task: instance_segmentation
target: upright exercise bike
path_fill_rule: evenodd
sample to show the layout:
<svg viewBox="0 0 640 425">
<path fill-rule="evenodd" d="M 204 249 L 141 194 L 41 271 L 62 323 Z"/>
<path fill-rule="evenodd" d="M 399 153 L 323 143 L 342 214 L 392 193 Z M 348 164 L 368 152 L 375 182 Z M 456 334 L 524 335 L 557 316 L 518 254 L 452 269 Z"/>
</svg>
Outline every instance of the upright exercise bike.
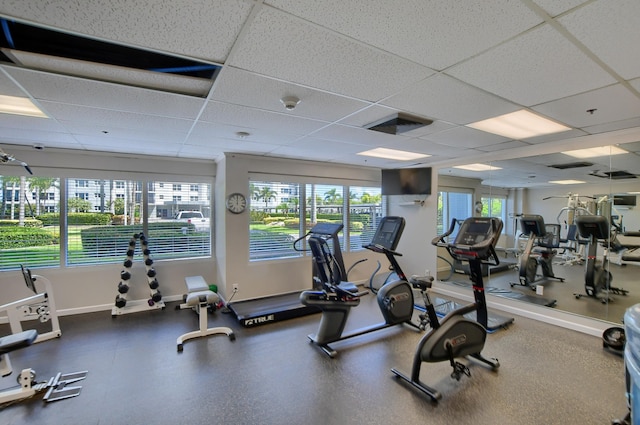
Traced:
<svg viewBox="0 0 640 425">
<path fill-rule="evenodd" d="M 522 233 L 528 236 L 528 240 L 524 250 L 520 257 L 519 268 L 519 281 L 520 285 L 527 286 L 534 290 L 536 289 L 536 285 L 550 279 L 554 279 L 564 282 L 564 278 L 555 276 L 553 269 L 553 259 L 559 246 L 560 238 L 560 225 L 556 224 L 545 224 L 542 216 L 538 215 L 523 215 L 520 219 Z M 537 274 L 538 266 L 542 269 L 542 275 L 539 279 Z M 509 283 L 513 287 L 515 283 Z"/>
<path fill-rule="evenodd" d="M 577 299 L 586 296 L 598 299 L 603 303 L 613 300 L 608 294 L 627 295 L 629 291 L 621 288 L 610 286 L 613 278 L 609 270 L 605 269 L 608 247 L 610 240 L 610 228 L 608 220 L 604 216 L 598 215 L 583 215 L 576 217 L 575 221 L 579 232 L 580 236 L 588 240 L 588 244 L 585 277 L 585 290 L 586 294 L 574 294 Z M 604 248 L 603 262 L 597 261 L 597 252 L 599 241 L 603 244 Z"/>
<path fill-rule="evenodd" d="M 405 375 L 395 368 L 391 370 L 397 377 L 417 388 L 436 402 L 442 397 L 440 392 L 420 381 L 420 374 L 422 362 L 434 363 L 444 361 L 449 361 L 453 369 L 451 377 L 458 380 L 464 375 L 471 376 L 468 367 L 454 359 L 468 356 L 483 363 L 494 371 L 499 368 L 499 360 L 485 358 L 481 353 L 486 340 L 488 315 L 482 273 L 482 264 L 498 265 L 499 261 L 494 248 L 503 226 L 502 222 L 499 218 L 483 217 L 472 217 L 464 220 L 453 243 L 446 242 L 446 238 L 454 232 L 456 225 L 455 218 L 451 223 L 449 230 L 444 234 L 435 238 L 431 243 L 436 246 L 445 247 L 454 259 L 468 262 L 473 289 L 475 302 L 450 312 L 440 321 L 426 291 L 432 285 L 430 280 L 424 281 L 424 286 L 420 288 L 425 298 L 425 306 L 431 329 L 419 342 L 414 356 L 411 377 Z M 466 319 L 464 315 L 476 311 L 477 321 Z"/>
<path fill-rule="evenodd" d="M 340 281 L 339 273 L 335 273 L 333 265 L 335 258 L 328 246 L 325 239 L 312 236 L 307 240 L 312 253 L 314 263 L 323 287 L 323 291 L 304 291 L 300 297 L 301 304 L 318 307 L 323 313 L 316 335 L 308 335 L 310 341 L 331 357 L 335 357 L 337 353 L 329 344 L 362 335 L 371 332 L 406 323 L 416 329 L 421 328 L 412 321 L 414 306 L 413 291 L 395 258 L 401 255 L 395 251 L 405 225 L 405 218 L 388 216 L 382 219 L 370 244 L 365 246 L 365 248 L 385 255 L 391 264 L 391 270 L 397 274 L 398 280 L 386 282 L 377 292 L 377 301 L 384 318 L 384 322 L 360 329 L 346 335 L 343 334 L 351 308 L 359 306 L 361 296 L 368 294 L 366 290 L 360 291 L 354 283 L 347 281 Z"/>
</svg>

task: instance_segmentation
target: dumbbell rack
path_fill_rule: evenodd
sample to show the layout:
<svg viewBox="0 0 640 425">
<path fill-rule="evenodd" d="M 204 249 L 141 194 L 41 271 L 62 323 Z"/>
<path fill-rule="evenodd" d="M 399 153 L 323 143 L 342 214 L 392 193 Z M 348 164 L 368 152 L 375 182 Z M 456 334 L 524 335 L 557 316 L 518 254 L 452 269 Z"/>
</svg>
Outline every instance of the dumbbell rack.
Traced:
<svg viewBox="0 0 640 425">
<path fill-rule="evenodd" d="M 115 304 L 112 310 L 112 316 L 157 309 L 164 309 L 165 305 L 162 299 L 162 295 L 160 291 L 155 269 L 152 267 L 153 261 L 150 256 L 150 251 L 148 248 L 148 241 L 142 232 L 136 233 L 130 239 L 126 258 L 123 263 L 124 267 L 120 274 L 120 281 L 117 288 L 118 293 L 115 299 Z M 128 300 L 128 294 L 130 287 L 129 283 L 132 276 L 131 268 L 133 265 L 133 259 L 138 239 L 140 241 L 150 293 L 150 298 L 145 300 Z"/>
</svg>

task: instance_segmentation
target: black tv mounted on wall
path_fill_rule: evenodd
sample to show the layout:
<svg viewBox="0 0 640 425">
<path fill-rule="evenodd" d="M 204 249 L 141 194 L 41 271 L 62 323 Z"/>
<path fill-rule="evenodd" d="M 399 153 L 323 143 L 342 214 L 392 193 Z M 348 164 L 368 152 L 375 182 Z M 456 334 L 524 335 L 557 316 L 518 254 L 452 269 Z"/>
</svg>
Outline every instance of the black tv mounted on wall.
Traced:
<svg viewBox="0 0 640 425">
<path fill-rule="evenodd" d="M 382 195 L 427 195 L 431 194 L 432 171 L 432 167 L 425 167 L 421 168 L 382 169 L 382 185 L 381 189 Z"/>
</svg>

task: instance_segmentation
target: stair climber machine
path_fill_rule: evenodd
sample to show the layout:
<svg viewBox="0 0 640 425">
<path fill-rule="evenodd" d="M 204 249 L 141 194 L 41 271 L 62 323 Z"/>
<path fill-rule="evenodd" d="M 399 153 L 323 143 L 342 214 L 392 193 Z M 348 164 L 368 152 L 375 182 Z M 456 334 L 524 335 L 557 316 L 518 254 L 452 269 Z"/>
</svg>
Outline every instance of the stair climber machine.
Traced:
<svg viewBox="0 0 640 425">
<path fill-rule="evenodd" d="M 456 220 L 452 221 L 449 230 L 444 234 L 433 239 L 432 244 L 447 249 L 450 255 L 455 259 L 468 262 L 473 289 L 475 302 L 452 311 L 440 321 L 426 291 L 431 287 L 431 280 L 426 280 L 420 288 L 425 300 L 426 311 L 431 329 L 419 342 L 414 355 L 411 377 L 406 375 L 395 368 L 391 370 L 395 375 L 430 397 L 433 402 L 437 402 L 442 396 L 440 392 L 420 381 L 421 366 L 423 362 L 431 363 L 449 361 L 453 370 L 451 378 L 458 380 L 464 375 L 470 376 L 469 368 L 454 359 L 464 357 L 469 357 L 483 363 L 495 372 L 499 367 L 499 360 L 485 358 L 481 353 L 486 340 L 488 315 L 485 296 L 482 269 L 483 264 L 498 265 L 499 261 L 495 251 L 495 246 L 504 225 L 499 218 L 487 217 L 470 217 L 462 223 L 453 243 L 446 242 L 446 238 L 454 233 Z M 468 319 L 463 316 L 475 310 L 477 321 Z"/>
<path fill-rule="evenodd" d="M 395 257 L 403 255 L 394 251 L 397 246 L 406 222 L 403 217 L 389 216 L 382 219 L 370 244 L 363 246 L 371 251 L 384 254 L 390 262 L 390 269 L 397 274 L 398 280 L 388 280 L 377 292 L 378 305 L 384 318 L 384 322 L 357 330 L 344 336 L 343 332 L 351 309 L 359 305 L 361 296 L 368 294 L 368 290 L 360 290 L 353 282 L 341 281 L 339 274 L 334 272 L 333 264 L 336 260 L 324 239 L 311 236 L 308 241 L 313 256 L 314 268 L 317 272 L 317 278 L 322 286 L 322 290 L 306 291 L 300 295 L 300 302 L 305 305 L 318 307 L 322 314 L 317 334 L 307 336 L 311 342 L 319 347 L 333 359 L 337 353 L 329 344 L 405 323 L 419 331 L 420 327 L 412 322 L 414 307 L 413 291 Z"/>
</svg>

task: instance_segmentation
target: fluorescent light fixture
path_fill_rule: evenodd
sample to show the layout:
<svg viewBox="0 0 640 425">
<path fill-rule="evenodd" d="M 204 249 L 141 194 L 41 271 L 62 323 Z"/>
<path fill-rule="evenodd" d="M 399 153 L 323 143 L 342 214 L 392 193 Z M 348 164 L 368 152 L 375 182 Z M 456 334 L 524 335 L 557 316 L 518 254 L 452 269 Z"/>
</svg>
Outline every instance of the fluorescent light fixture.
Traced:
<svg viewBox="0 0 640 425">
<path fill-rule="evenodd" d="M 412 160 L 429 157 L 431 155 L 397 150 L 384 148 L 376 148 L 374 149 L 357 153 L 359 155 L 368 156 L 387 159 L 398 160 Z"/>
<path fill-rule="evenodd" d="M 471 164 L 456 166 L 452 167 L 455 168 L 472 171 L 490 171 L 503 169 L 500 167 L 493 166 L 485 164 L 477 163 L 476 163 L 475 164 Z"/>
<path fill-rule="evenodd" d="M 575 180 L 567 179 L 569 180 L 563 180 L 549 181 L 549 183 L 562 185 L 581 184 L 587 183 L 585 181 Z"/>
<path fill-rule="evenodd" d="M 570 130 L 570 127 L 555 122 L 526 110 L 521 110 L 515 112 L 484 120 L 466 125 L 472 128 L 491 133 L 514 139 L 523 139 Z"/>
<path fill-rule="evenodd" d="M 2 95 L 0 95 L 0 113 L 4 113 L 27 116 L 47 118 L 49 117 L 35 105 L 30 99 L 26 98 Z"/>
<path fill-rule="evenodd" d="M 582 159 L 587 158 L 600 157 L 614 155 L 625 154 L 629 152 L 615 146 L 603 146 L 601 147 L 590 148 L 568 151 L 562 152 L 563 154 Z"/>
</svg>

